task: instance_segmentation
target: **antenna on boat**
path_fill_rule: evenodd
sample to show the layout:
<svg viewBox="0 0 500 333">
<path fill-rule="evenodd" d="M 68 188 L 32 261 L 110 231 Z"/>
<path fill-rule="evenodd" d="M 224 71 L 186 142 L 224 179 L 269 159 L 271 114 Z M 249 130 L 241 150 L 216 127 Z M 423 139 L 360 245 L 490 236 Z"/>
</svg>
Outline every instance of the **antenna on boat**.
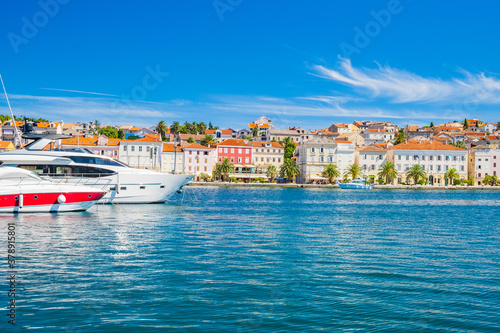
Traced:
<svg viewBox="0 0 500 333">
<path fill-rule="evenodd" d="M 0 74 L 0 79 L 5 95 L 9 109 L 11 113 L 13 124 L 14 124 L 15 136 L 17 136 L 19 145 L 20 148 L 22 146 L 21 139 L 18 132 L 15 118 L 12 110 L 11 107 L 5 87 L 3 80 L 1 75 Z"/>
</svg>

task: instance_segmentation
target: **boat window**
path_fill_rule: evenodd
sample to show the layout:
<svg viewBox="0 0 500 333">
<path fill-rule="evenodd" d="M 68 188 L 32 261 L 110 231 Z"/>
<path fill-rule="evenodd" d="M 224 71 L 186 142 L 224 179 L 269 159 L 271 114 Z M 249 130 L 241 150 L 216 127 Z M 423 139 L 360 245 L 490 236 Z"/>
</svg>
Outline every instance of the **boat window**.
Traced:
<svg viewBox="0 0 500 333">
<path fill-rule="evenodd" d="M 108 176 L 116 174 L 114 171 L 103 168 L 83 166 L 67 165 L 68 166 L 53 165 L 49 165 L 42 164 L 38 165 L 18 165 L 19 168 L 27 169 L 33 172 L 38 175 L 44 175 L 52 177 L 99 177 Z"/>
<path fill-rule="evenodd" d="M 90 164 L 106 165 L 115 166 L 128 167 L 127 165 L 123 163 L 116 160 L 111 159 L 107 159 L 94 156 L 64 156 L 75 162 L 75 163 Z"/>
</svg>

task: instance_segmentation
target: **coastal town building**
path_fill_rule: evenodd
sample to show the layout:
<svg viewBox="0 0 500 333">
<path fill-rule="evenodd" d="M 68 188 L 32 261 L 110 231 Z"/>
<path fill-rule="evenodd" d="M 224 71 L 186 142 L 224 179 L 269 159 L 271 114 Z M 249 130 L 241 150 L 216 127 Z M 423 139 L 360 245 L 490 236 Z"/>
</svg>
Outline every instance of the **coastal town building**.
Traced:
<svg viewBox="0 0 500 333">
<path fill-rule="evenodd" d="M 399 185 L 403 182 L 411 184 L 412 180 L 406 176 L 407 171 L 416 164 L 422 166 L 427 174 L 428 178 L 428 183 L 431 185 L 440 186 L 447 185 L 449 180 L 445 178 L 445 174 L 450 168 L 454 168 L 459 175 L 461 180 L 467 179 L 467 150 L 443 143 L 435 140 L 423 141 L 410 140 L 406 142 L 396 145 L 391 148 L 391 153 L 388 157 L 388 162 L 393 162 L 399 175 L 397 182 Z"/>
<path fill-rule="evenodd" d="M 387 150 L 377 146 L 373 145 L 364 147 L 356 151 L 356 162 L 360 167 L 364 174 L 368 179 L 371 175 L 377 179 L 381 166 L 387 162 Z"/>
<path fill-rule="evenodd" d="M 481 132 L 490 133 L 491 133 L 495 132 L 498 128 L 498 124 L 496 123 L 486 123 L 484 124 L 477 129 Z"/>
<path fill-rule="evenodd" d="M 496 175 L 499 179 L 500 177 L 500 149 L 491 149 L 491 169 L 492 175 Z"/>
<path fill-rule="evenodd" d="M 95 136 L 93 134 L 95 126 L 91 123 L 71 123 L 67 124 L 63 124 L 62 127 L 62 134 L 65 135 L 71 135 L 77 137 L 77 136 L 86 137 L 91 137 Z"/>
<path fill-rule="evenodd" d="M 388 142 L 394 140 L 395 136 L 395 132 L 391 130 L 383 129 L 382 128 L 374 129 L 369 128 L 363 133 L 364 143 L 366 145 L 370 145 L 375 143 L 379 143 Z"/>
<path fill-rule="evenodd" d="M 284 153 L 284 148 L 280 143 L 276 142 L 257 142 L 253 141 L 249 143 L 251 143 L 253 147 L 252 158 L 253 161 L 252 164 L 255 165 L 258 170 L 262 171 L 262 173 L 266 173 L 268 167 L 272 165 L 276 167 L 278 170 L 283 163 Z"/>
<path fill-rule="evenodd" d="M 337 147 L 335 151 L 334 160 L 336 163 L 340 173 L 344 175 L 348 169 L 350 165 L 354 164 L 355 160 L 355 149 L 354 144 L 350 141 L 337 138 L 335 140 Z"/>
<path fill-rule="evenodd" d="M 120 145 L 119 160 L 127 164 L 132 167 L 139 168 L 156 170 L 160 170 L 161 168 L 162 142 L 154 136 L 147 136 L 143 138 L 135 140 L 121 140 Z"/>
<path fill-rule="evenodd" d="M 428 127 L 410 126 L 406 126 L 404 130 L 405 138 L 409 140 L 411 140 L 417 137 L 423 137 L 429 139 L 433 136 L 434 136 L 434 131 L 433 129 Z"/>
<path fill-rule="evenodd" d="M 13 142 L 9 141 L 0 141 L 0 152 L 4 151 L 8 151 L 15 150 L 15 146 L 14 146 Z"/>
<path fill-rule="evenodd" d="M 200 180 L 200 174 L 204 173 L 212 176 L 213 167 L 215 163 L 214 158 L 215 153 L 214 149 L 198 144 L 194 143 L 183 147 L 184 153 L 184 169 L 185 173 L 189 174 L 193 174 L 197 180 Z"/>
<path fill-rule="evenodd" d="M 99 136 L 87 138 L 88 137 L 76 137 L 65 139 L 60 140 L 59 148 L 64 149 L 85 149 L 89 151 L 94 154 L 99 155 L 110 157 L 116 159 L 120 159 L 120 146 L 121 140 L 109 138 L 104 135 L 99 135 Z"/>
<path fill-rule="evenodd" d="M 315 137 L 297 146 L 297 158 L 296 162 L 299 167 L 300 171 L 296 182 L 304 184 L 314 182 L 326 183 L 328 179 L 322 175 L 325 166 L 332 164 L 336 165 L 336 158 L 335 154 L 337 149 L 337 142 L 328 138 L 320 137 Z"/>
<path fill-rule="evenodd" d="M 184 160 L 184 150 L 181 146 L 177 146 L 173 143 L 163 143 L 161 158 L 161 171 L 168 173 L 175 173 L 179 174 L 181 173 L 185 173 Z"/>
<path fill-rule="evenodd" d="M 18 146 L 21 142 L 19 141 L 23 133 L 22 130 L 24 125 L 24 121 L 15 121 L 15 122 L 11 119 L 6 121 L 5 121 L 2 126 L 2 140 L 4 141 L 8 141 L 13 142 L 14 146 Z M 17 128 L 17 133 L 16 131 Z"/>
<path fill-rule="evenodd" d="M 468 176 L 474 178 L 474 185 L 481 185 L 486 175 L 492 175 L 492 159 L 491 148 L 483 146 L 476 146 L 469 148 L 469 153 Z"/>
<path fill-rule="evenodd" d="M 211 135 L 213 138 L 215 142 L 221 142 L 227 139 L 235 138 L 237 137 L 233 137 L 233 132 L 231 129 L 223 130 L 218 129 L 216 130 L 212 130 L 208 129 L 206 130 L 205 131 L 205 135 Z"/>
<path fill-rule="evenodd" d="M 337 132 L 340 134 L 358 132 L 360 132 L 360 129 L 356 126 L 353 124 L 344 124 L 334 123 L 327 129 L 331 132 Z"/>
<path fill-rule="evenodd" d="M 263 141 L 283 141 L 286 137 L 290 137 L 291 140 L 296 143 L 301 143 L 305 142 L 310 139 L 314 136 L 311 132 L 306 130 L 299 127 L 298 128 L 294 127 L 290 127 L 287 129 L 280 130 L 276 129 L 269 129 L 267 132 L 267 136 L 263 138 Z"/>
<path fill-rule="evenodd" d="M 364 146 L 364 140 L 363 135 L 358 132 L 354 132 L 350 133 L 345 133 L 338 136 L 334 138 L 334 139 L 342 141 L 351 141 L 355 148 L 359 148 Z"/>
</svg>

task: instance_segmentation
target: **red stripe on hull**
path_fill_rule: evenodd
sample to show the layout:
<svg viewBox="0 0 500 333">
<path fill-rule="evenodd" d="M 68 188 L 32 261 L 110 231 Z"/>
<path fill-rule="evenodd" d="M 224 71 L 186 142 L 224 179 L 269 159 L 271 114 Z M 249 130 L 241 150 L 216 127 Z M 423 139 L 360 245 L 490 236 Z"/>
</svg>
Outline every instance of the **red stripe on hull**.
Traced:
<svg viewBox="0 0 500 333">
<path fill-rule="evenodd" d="M 100 199 L 106 194 L 102 192 L 61 192 L 57 193 L 31 193 L 23 194 L 23 206 L 29 206 L 48 205 L 59 204 L 58 199 L 61 194 L 65 196 L 66 200 L 64 204 L 76 203 L 101 200 Z M 15 194 L 11 195 L 0 195 L 0 207 L 14 207 L 19 206 L 19 194 Z"/>
</svg>

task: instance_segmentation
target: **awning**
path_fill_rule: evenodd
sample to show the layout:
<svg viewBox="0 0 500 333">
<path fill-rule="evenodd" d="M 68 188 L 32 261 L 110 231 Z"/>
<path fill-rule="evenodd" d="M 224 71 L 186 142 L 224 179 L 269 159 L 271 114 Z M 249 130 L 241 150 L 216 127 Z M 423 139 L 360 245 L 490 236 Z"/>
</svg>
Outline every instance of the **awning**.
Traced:
<svg viewBox="0 0 500 333">
<path fill-rule="evenodd" d="M 311 174 L 310 179 L 324 180 L 328 180 L 328 178 L 326 177 L 316 175 L 312 175 Z"/>
</svg>

